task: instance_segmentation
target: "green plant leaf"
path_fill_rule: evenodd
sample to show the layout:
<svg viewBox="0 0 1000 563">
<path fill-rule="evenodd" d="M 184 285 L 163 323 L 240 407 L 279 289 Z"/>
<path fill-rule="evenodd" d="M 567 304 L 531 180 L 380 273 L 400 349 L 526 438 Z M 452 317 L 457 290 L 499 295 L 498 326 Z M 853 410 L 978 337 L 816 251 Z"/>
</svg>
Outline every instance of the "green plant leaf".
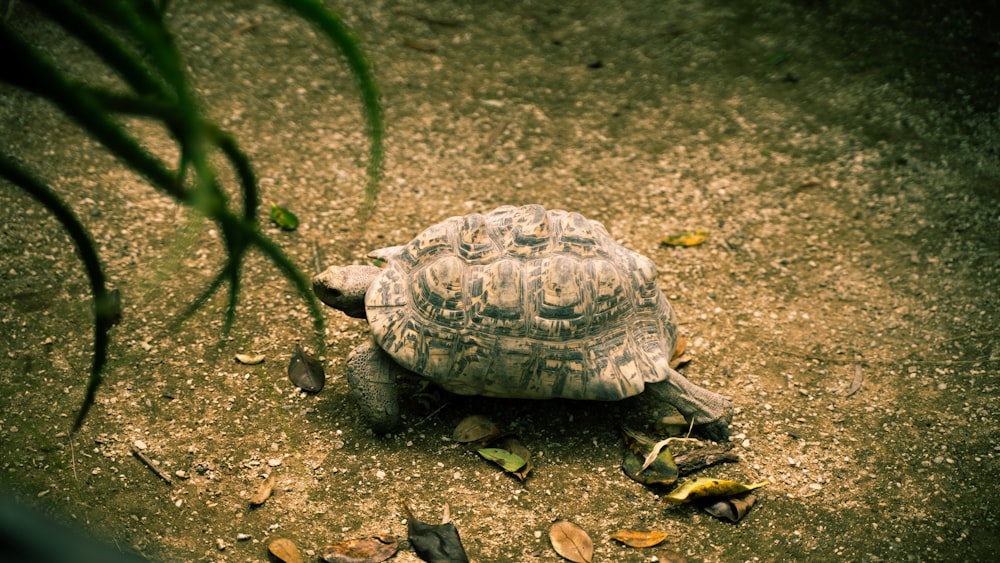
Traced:
<svg viewBox="0 0 1000 563">
<path fill-rule="evenodd" d="M 477 450 L 480 455 L 486 459 L 492 461 L 501 466 L 506 472 L 516 473 L 528 463 L 522 457 L 501 448 L 482 448 Z"/>
<path fill-rule="evenodd" d="M 270 219 L 283 230 L 290 231 L 294 230 L 299 226 L 299 221 L 296 215 L 290 211 L 271 202 Z"/>
</svg>

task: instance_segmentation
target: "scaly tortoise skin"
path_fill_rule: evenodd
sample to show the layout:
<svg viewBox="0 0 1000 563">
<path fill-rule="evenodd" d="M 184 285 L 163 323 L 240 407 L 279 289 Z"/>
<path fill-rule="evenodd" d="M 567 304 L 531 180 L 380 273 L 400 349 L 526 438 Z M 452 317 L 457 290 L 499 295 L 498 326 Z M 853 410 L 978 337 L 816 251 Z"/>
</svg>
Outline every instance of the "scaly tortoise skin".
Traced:
<svg viewBox="0 0 1000 563">
<path fill-rule="evenodd" d="M 616 243 L 601 224 L 573 213 L 530 205 L 521 207 L 503 206 L 487 214 L 452 217 L 425 230 L 406 245 L 374 251 L 370 256 L 386 261 L 385 269 L 368 266 L 331 267 L 313 279 L 313 290 L 324 303 L 369 322 L 374 340 L 353 351 L 347 366 L 348 381 L 373 429 L 379 432 L 391 431 L 399 422 L 395 377 L 411 371 L 456 394 L 538 399 L 619 400 L 647 391 L 676 408 L 713 440 L 727 439 L 732 410 L 729 399 L 693 384 L 668 366 L 677 341 L 674 312 L 657 286 L 654 262 Z"/>
</svg>

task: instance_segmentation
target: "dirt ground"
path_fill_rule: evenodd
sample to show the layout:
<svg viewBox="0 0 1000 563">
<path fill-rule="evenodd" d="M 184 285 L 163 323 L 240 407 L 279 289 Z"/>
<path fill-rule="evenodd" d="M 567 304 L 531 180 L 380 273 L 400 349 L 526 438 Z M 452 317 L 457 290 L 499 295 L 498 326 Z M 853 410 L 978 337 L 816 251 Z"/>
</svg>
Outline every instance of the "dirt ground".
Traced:
<svg viewBox="0 0 1000 563">
<path fill-rule="evenodd" d="M 619 422 L 633 405 L 452 398 L 429 416 L 415 400 L 404 402 L 405 429 L 379 438 L 363 424 L 342 376 L 345 356 L 367 337 L 367 325 L 327 309 L 327 389 L 315 396 L 297 392 L 285 375 L 296 341 L 314 347 L 307 308 L 277 271 L 258 255 L 248 264 L 236 327 L 222 339 L 223 298 L 178 327 L 175 319 L 211 279 L 221 255 L 217 231 L 126 170 L 48 105 L 7 87 L 0 89 L 0 144 L 64 195 L 95 236 L 112 284 L 123 292 L 124 316 L 113 337 L 106 383 L 82 432 L 67 433 L 82 397 L 91 351 L 91 311 L 83 271 L 66 236 L 43 210 L 6 183 L 0 191 L 5 218 L 0 238 L 0 486 L 4 492 L 151 558 L 164 561 L 263 561 L 271 538 L 291 537 L 314 561 L 322 545 L 343 539 L 406 532 L 399 499 L 404 496 L 420 517 L 436 522 L 445 503 L 475 561 L 556 561 L 547 533 L 553 519 L 571 519 L 594 538 L 596 561 L 994 561 L 1000 544 L 1000 115 L 1000 38 L 995 11 L 965 3 L 664 1 L 608 2 L 339 2 L 346 21 L 362 38 L 382 88 L 387 124 L 386 178 L 375 216 L 363 226 L 353 213 L 362 200 L 367 146 L 356 89 L 340 58 L 305 24 L 270 2 L 174 2 L 169 16 L 206 108 L 252 155 L 267 200 L 296 211 L 303 224 L 290 234 L 262 221 L 262 227 L 310 275 L 320 264 L 363 263 L 370 249 L 405 242 L 424 227 L 450 216 L 524 202 L 571 210 L 602 222 L 621 243 L 654 259 L 694 358 L 682 371 L 694 382 L 734 398 L 733 444 L 742 461 L 710 468 L 704 475 L 770 483 L 745 521 L 731 525 L 688 506 L 672 507 L 622 473 Z M 535 470 L 523 484 L 451 440 L 452 429 L 467 414 L 481 414 L 519 435 L 534 455 Z M 83 77 L 108 82 L 106 69 L 20 3 L 9 22 Z M 623 528 L 667 531 L 664 544 L 639 551 L 608 538 Z M 694 228 L 710 232 L 704 245 L 663 248 L 661 238 Z M 248 499 L 268 472 L 278 478 L 274 496 L 258 509 L 248 509 Z M 173 151 L 162 132 L 137 121 L 133 126 L 160 155 Z M 174 483 L 163 482 L 130 453 L 137 441 Z M 238 365 L 232 358 L 238 352 L 267 355 L 261 366 Z M 417 561 L 407 547 L 393 560 Z"/>
</svg>

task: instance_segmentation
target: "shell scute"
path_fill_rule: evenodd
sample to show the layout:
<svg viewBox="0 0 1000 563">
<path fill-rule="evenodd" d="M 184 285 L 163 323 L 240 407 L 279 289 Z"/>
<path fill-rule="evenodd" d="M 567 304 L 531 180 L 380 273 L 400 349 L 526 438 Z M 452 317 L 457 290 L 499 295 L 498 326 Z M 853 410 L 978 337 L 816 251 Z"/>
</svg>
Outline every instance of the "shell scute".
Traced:
<svg viewBox="0 0 1000 563">
<path fill-rule="evenodd" d="M 468 268 L 466 282 L 470 305 L 470 329 L 503 336 L 523 336 L 526 332 L 524 296 L 521 279 L 521 264 L 517 260 L 505 259 L 483 266 L 473 266 Z"/>
</svg>

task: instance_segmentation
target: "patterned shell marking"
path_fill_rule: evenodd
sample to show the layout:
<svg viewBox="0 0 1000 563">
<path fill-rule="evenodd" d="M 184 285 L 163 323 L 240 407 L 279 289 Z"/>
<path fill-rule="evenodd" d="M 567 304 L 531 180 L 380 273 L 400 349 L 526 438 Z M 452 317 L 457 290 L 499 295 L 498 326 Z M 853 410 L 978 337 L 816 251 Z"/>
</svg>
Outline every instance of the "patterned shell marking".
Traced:
<svg viewBox="0 0 1000 563">
<path fill-rule="evenodd" d="M 388 260 L 387 267 L 366 293 L 366 309 L 376 342 L 401 365 L 428 378 L 455 393 L 502 397 L 616 400 L 643 392 L 645 382 L 666 380 L 668 361 L 675 345 L 676 327 L 672 310 L 657 287 L 655 266 L 650 260 L 615 243 L 602 225 L 576 214 L 534 206 L 499 208 L 488 214 L 454 217 L 427 229 Z"/>
</svg>

